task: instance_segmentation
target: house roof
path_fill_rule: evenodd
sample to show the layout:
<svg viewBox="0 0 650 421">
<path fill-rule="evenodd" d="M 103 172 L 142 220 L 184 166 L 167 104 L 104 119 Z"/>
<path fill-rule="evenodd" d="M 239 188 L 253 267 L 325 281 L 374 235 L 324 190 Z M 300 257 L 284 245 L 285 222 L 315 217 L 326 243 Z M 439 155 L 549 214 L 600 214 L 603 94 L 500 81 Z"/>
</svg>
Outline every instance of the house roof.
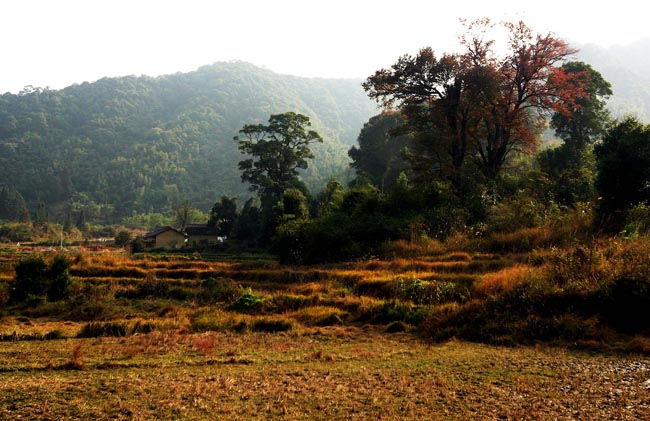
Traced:
<svg viewBox="0 0 650 421">
<path fill-rule="evenodd" d="M 211 227 L 205 224 L 189 224 L 184 227 L 185 234 L 189 235 L 218 236 L 218 229 L 215 227 Z"/>
<path fill-rule="evenodd" d="M 158 227 L 154 230 L 146 233 L 145 235 L 144 233 L 144 238 L 148 238 L 155 237 L 166 231 L 173 231 L 181 235 L 185 236 L 185 234 L 169 226 L 165 226 L 163 227 Z"/>
</svg>

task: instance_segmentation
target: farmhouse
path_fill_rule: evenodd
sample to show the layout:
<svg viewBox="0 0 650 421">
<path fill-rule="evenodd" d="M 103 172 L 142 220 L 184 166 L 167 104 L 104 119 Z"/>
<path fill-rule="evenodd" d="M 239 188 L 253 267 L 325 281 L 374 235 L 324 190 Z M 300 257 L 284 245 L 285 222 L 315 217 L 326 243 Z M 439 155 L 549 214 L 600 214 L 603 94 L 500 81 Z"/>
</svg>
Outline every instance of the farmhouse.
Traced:
<svg viewBox="0 0 650 421">
<path fill-rule="evenodd" d="M 145 250 L 162 249 L 168 250 L 177 249 L 184 246 L 186 241 L 186 234 L 168 226 L 164 227 L 160 227 L 150 232 L 146 233 L 143 237 L 145 248 Z"/>
<path fill-rule="evenodd" d="M 205 224 L 189 224 L 184 227 L 184 231 L 187 236 L 187 243 L 190 247 L 194 248 L 202 246 L 205 246 L 219 242 L 220 237 L 218 235 L 218 231 L 216 227 L 211 227 Z"/>
</svg>

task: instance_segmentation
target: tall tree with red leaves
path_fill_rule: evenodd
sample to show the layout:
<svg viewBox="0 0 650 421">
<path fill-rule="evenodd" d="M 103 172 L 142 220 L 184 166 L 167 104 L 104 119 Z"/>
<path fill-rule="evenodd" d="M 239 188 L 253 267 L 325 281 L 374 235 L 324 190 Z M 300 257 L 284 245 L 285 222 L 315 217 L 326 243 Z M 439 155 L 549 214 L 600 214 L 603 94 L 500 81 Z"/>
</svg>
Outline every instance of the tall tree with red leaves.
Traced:
<svg viewBox="0 0 650 421">
<path fill-rule="evenodd" d="M 461 54 L 445 54 L 438 59 L 431 48 L 423 48 L 417 56 L 404 55 L 389 69 L 381 69 L 367 79 L 363 85 L 369 96 L 387 108 L 399 108 L 406 117 L 406 130 L 413 132 L 421 139 L 427 139 L 435 159 L 430 160 L 461 195 L 464 165 L 469 157 L 475 158 L 480 170 L 488 180 L 495 180 L 513 151 L 532 151 L 536 145 L 537 134 L 545 116 L 551 112 L 560 112 L 570 116 L 570 111 L 579 107 L 577 100 L 585 95 L 580 73 L 567 73 L 559 65 L 576 51 L 565 42 L 551 34 L 545 35 L 535 34 L 523 22 L 501 24 L 508 34 L 507 52 L 500 58 L 495 52 L 496 41 L 487 36 L 496 26 L 487 19 L 465 22 L 466 32 L 460 37 L 466 51 Z"/>
</svg>

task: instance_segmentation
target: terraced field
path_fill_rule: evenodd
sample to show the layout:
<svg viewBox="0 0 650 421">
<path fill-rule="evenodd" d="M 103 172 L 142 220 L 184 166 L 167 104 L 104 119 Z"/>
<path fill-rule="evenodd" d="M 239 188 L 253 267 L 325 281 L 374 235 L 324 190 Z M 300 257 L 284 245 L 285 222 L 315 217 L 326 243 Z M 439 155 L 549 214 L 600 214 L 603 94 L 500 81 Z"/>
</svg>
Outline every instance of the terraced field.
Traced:
<svg viewBox="0 0 650 421">
<path fill-rule="evenodd" d="M 286 267 L 271 260 L 219 261 L 199 256 L 133 256 L 116 253 L 83 253 L 72 255 L 70 297 L 60 302 L 33 302 L 27 305 L 4 307 L 0 328 L 0 419 L 245 419 L 347 419 L 351 418 L 418 419 L 649 419 L 650 359 L 633 354 L 610 356 L 571 351 L 563 347 L 530 346 L 502 347 L 451 340 L 432 342 L 425 333 L 432 317 L 494 294 L 539 270 L 525 256 L 454 252 L 413 259 L 376 260 L 314 267 Z M 14 273 L 6 263 L 0 271 L 4 292 Z"/>
<path fill-rule="evenodd" d="M 430 306 L 453 302 L 464 302 L 471 298 L 476 285 L 486 276 L 514 264 L 497 256 L 485 254 L 451 253 L 427 259 L 397 259 L 390 261 L 371 261 L 312 267 L 286 267 L 271 261 L 225 262 L 203 260 L 195 256 L 173 256 L 134 258 L 125 254 L 81 254 L 73 257 L 71 297 L 67 302 L 46 304 L 20 310 L 21 317 L 30 319 L 30 324 L 10 322 L 12 317 L 5 318 L 0 333 L 29 335 L 44 334 L 40 321 L 45 317 L 66 323 L 60 328 L 65 336 L 78 334 L 90 322 L 96 327 L 100 323 L 113 326 L 122 325 L 126 333 L 143 324 L 154 330 L 180 329 L 187 332 L 242 330 L 287 331 L 315 326 L 372 324 L 384 326 L 396 321 L 391 329 L 408 330 L 421 322 Z M 3 281 L 8 283 L 13 275 L 6 269 Z"/>
</svg>

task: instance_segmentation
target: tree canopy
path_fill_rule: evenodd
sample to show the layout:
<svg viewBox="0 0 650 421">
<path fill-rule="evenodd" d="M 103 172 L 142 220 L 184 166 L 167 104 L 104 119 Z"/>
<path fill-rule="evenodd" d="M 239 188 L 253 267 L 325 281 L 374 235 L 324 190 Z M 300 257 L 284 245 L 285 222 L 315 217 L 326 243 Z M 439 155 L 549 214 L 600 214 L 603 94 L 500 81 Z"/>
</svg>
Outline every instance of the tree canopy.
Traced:
<svg viewBox="0 0 650 421">
<path fill-rule="evenodd" d="M 389 190 L 396 185 L 399 174 L 407 170 L 408 164 L 402 154 L 410 147 L 411 139 L 407 134 L 399 134 L 396 130 L 405 124 L 400 112 L 385 112 L 370 119 L 363 127 L 357 139 L 359 145 L 351 148 L 348 153 L 352 161 L 351 165 L 355 170 L 358 177 L 366 178 L 374 185 L 383 190 Z"/>
<path fill-rule="evenodd" d="M 251 157 L 238 162 L 242 181 L 249 183 L 252 191 L 259 191 L 262 198 L 270 198 L 277 199 L 289 188 L 299 185 L 299 170 L 308 168 L 307 160 L 314 157 L 310 148 L 311 144 L 324 141 L 316 131 L 307 129 L 311 124 L 308 117 L 294 112 L 288 112 L 283 114 L 270 115 L 268 125 L 260 124 L 247 124 L 239 131 L 240 135 L 234 138 L 238 143 L 239 151 Z"/>
<path fill-rule="evenodd" d="M 601 144 L 596 145 L 595 151 L 598 162 L 598 176 L 596 180 L 596 186 L 601 197 L 599 208 L 600 213 L 603 218 L 613 218 L 610 225 L 616 228 L 621 219 L 620 215 L 633 206 L 642 203 L 650 204 L 650 126 L 639 122 L 636 118 L 628 117 L 612 126 L 605 135 Z"/>
<path fill-rule="evenodd" d="M 575 104 L 570 106 L 570 114 L 559 112 L 555 113 L 551 120 L 551 126 L 555 129 L 555 133 L 566 143 L 577 149 L 582 149 L 586 144 L 591 144 L 603 134 L 610 119 L 610 113 L 605 107 L 606 101 L 612 94 L 611 84 L 603 78 L 601 74 L 586 63 L 573 61 L 564 64 L 562 68 L 567 74 L 576 75 L 581 75 L 583 82 L 582 89 L 586 90 L 586 95 L 576 99 Z"/>
<path fill-rule="evenodd" d="M 569 115 L 577 100 L 585 95 L 581 80 L 582 74 L 567 72 L 558 65 L 575 52 L 566 42 L 551 35 L 534 34 L 523 22 L 503 24 L 509 39 L 507 52 L 500 56 L 496 53 L 495 41 L 488 34 L 495 26 L 487 19 L 467 23 L 467 31 L 461 39 L 466 51 L 461 54 L 444 54 L 438 59 L 431 48 L 423 48 L 416 57 L 404 55 L 389 69 L 380 69 L 364 83 L 364 89 L 385 107 L 397 107 L 405 114 L 407 128 L 430 147 L 434 161 L 430 165 L 439 167 L 443 179 L 450 181 L 458 192 L 462 193 L 463 170 L 468 157 L 472 157 L 485 177 L 491 180 L 496 179 L 511 153 L 531 151 L 535 145 L 543 114 L 549 111 L 557 111 Z"/>
</svg>

